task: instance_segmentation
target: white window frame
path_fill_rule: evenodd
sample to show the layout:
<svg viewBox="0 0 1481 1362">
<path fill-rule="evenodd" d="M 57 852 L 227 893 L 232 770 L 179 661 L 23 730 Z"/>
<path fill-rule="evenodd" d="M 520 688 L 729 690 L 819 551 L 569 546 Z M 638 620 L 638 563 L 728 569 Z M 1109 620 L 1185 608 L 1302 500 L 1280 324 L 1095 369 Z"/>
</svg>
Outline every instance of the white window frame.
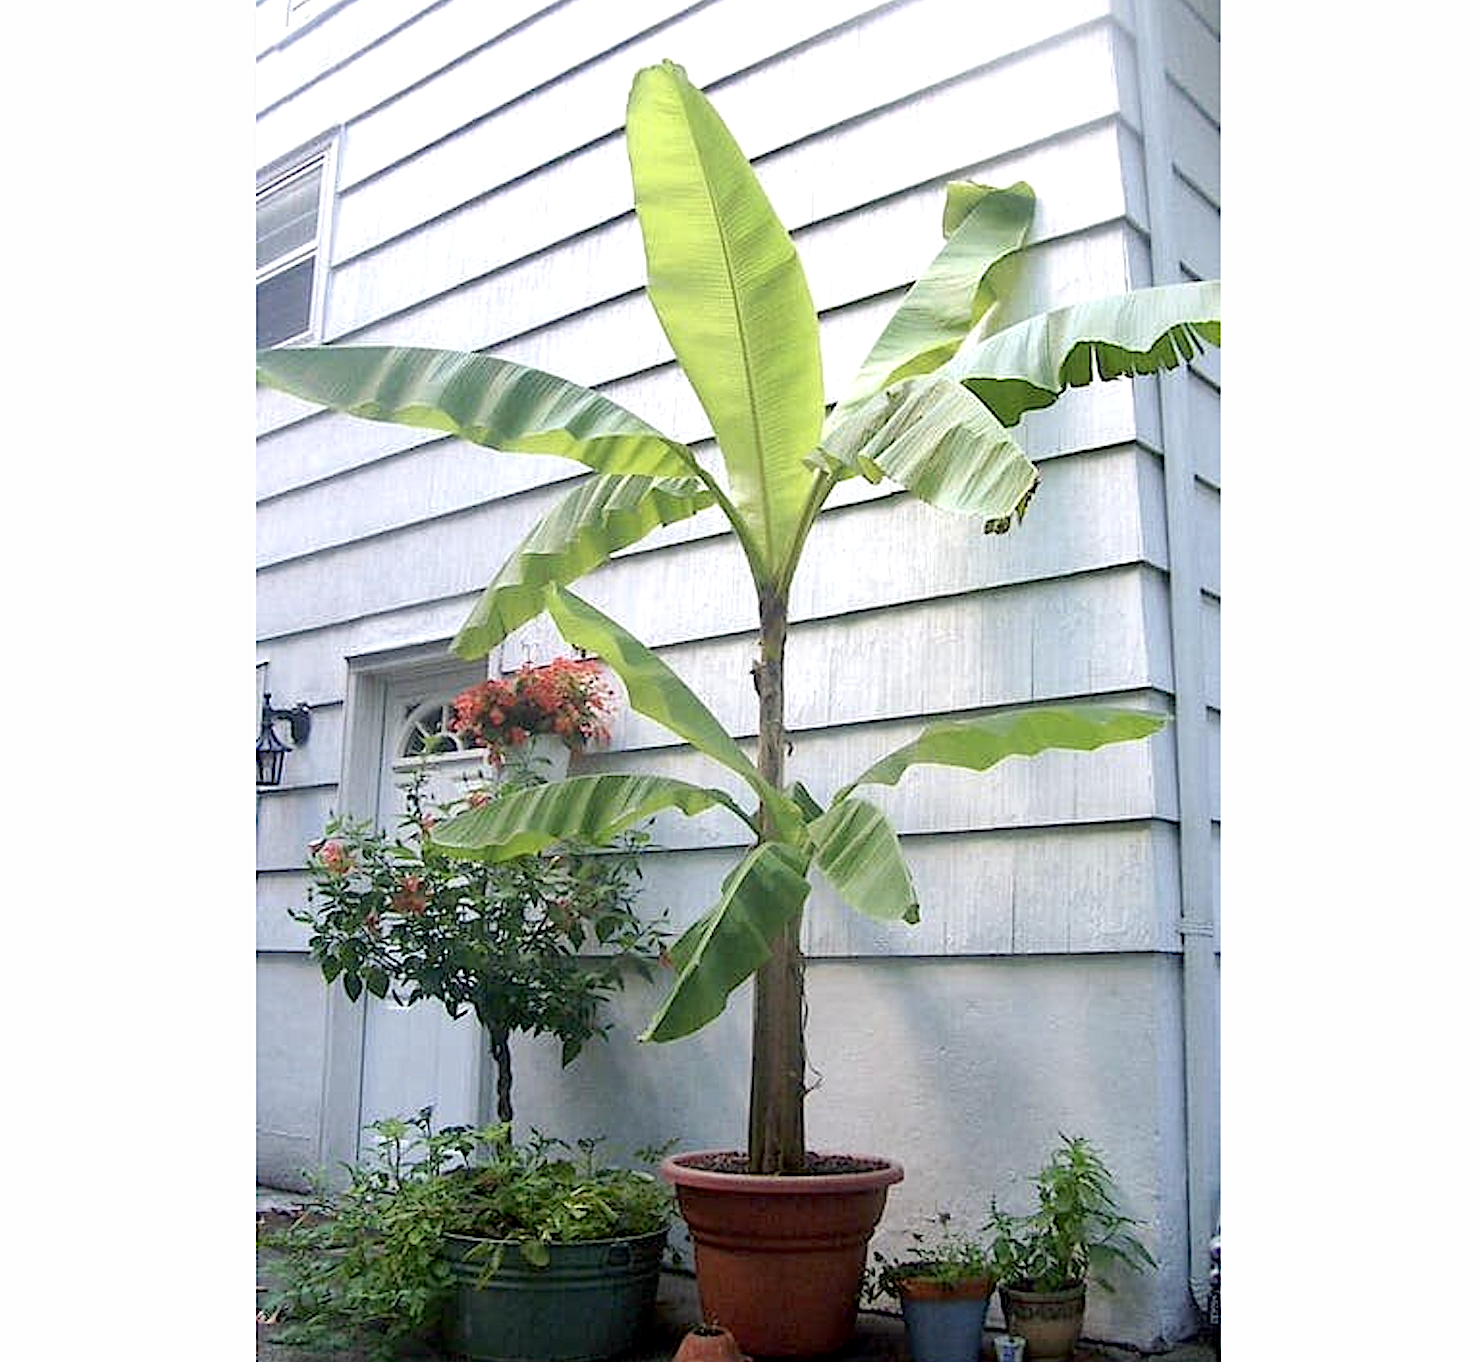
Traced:
<svg viewBox="0 0 1481 1362">
<path fill-rule="evenodd" d="M 311 241 L 257 268 L 255 287 L 306 260 L 313 259 L 308 328 L 302 332 L 274 343 L 278 345 L 300 344 L 318 339 L 322 335 L 323 309 L 328 270 L 329 224 L 334 198 L 337 140 L 331 135 L 280 160 L 259 173 L 257 180 L 256 201 L 280 189 L 294 179 L 319 168 L 320 180 L 315 233 Z"/>
</svg>

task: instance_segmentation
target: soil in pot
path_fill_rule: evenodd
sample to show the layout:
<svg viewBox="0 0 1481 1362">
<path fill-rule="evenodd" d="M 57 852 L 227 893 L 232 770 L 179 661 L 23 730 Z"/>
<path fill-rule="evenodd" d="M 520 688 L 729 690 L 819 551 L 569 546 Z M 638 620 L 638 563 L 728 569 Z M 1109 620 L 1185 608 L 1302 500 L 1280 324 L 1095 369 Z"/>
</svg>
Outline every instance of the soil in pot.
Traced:
<svg viewBox="0 0 1481 1362">
<path fill-rule="evenodd" d="M 792 1176 L 750 1175 L 744 1154 L 729 1151 L 702 1151 L 670 1157 L 662 1166 L 662 1175 L 676 1187 L 679 1205 L 694 1244 L 697 1281 L 704 1320 L 731 1330 L 741 1350 L 764 1357 L 810 1356 L 838 1350 L 852 1338 L 869 1237 L 882 1214 L 888 1187 L 903 1178 L 903 1168 L 890 1160 L 831 1154 L 809 1154 L 806 1173 Z"/>
</svg>

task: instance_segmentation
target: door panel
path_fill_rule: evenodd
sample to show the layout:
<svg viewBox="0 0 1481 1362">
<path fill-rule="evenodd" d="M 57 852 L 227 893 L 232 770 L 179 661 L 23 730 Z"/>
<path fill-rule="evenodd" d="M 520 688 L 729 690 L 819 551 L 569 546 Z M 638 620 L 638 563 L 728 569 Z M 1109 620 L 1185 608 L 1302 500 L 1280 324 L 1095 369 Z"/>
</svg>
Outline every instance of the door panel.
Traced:
<svg viewBox="0 0 1481 1362">
<path fill-rule="evenodd" d="M 480 1075 L 485 1045 L 481 1030 L 471 1013 L 453 1021 L 439 1002 L 427 999 L 409 1007 L 369 996 L 366 1007 L 360 1091 L 359 1143 L 362 1155 L 370 1142 L 363 1127 L 387 1116 L 410 1116 L 424 1106 L 433 1106 L 436 1127 L 480 1121 Z M 406 793 L 419 767 L 427 773 L 423 799 L 431 804 L 451 797 L 480 773 L 482 752 L 464 749 L 446 730 L 449 698 L 485 676 L 481 667 L 451 666 L 387 685 L 381 740 L 380 783 L 375 816 L 379 826 L 406 834 L 399 826 L 406 810 Z"/>
</svg>

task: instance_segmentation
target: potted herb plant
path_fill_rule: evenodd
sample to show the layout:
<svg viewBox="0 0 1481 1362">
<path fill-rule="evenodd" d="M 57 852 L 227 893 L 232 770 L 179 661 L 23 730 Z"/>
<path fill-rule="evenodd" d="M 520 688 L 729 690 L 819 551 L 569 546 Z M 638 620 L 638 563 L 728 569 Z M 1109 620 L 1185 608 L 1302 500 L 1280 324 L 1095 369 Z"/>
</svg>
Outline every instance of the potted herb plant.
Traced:
<svg viewBox="0 0 1481 1362">
<path fill-rule="evenodd" d="M 352 1001 L 364 991 L 408 1005 L 429 999 L 439 1001 L 453 1018 L 471 1008 L 484 1030 L 495 1069 L 497 1118 L 513 1123 L 511 1037 L 518 1033 L 559 1037 L 562 1065 L 572 1062 L 588 1040 L 608 1032 L 601 1006 L 623 985 L 625 970 L 647 971 L 664 946 L 662 925 L 635 912 L 636 858 L 646 836 L 629 830 L 603 851 L 565 844 L 490 865 L 449 857 L 430 841 L 440 821 L 480 807 L 496 807 L 516 791 L 540 786 L 542 778 L 527 764 L 498 785 L 473 788 L 453 801 L 430 806 L 424 799 L 424 770 L 413 777 L 398 837 L 351 818 L 333 817 L 311 849 L 308 905 L 288 912 L 310 928 L 309 947 L 330 985 L 338 978 Z"/>
<path fill-rule="evenodd" d="M 818 317 L 794 246 L 730 132 L 682 68 L 668 61 L 637 73 L 625 125 L 651 303 L 715 431 L 720 468 L 596 391 L 492 355 L 378 346 L 301 347 L 260 352 L 258 382 L 360 417 L 435 429 L 505 452 L 565 455 L 593 470 L 530 530 L 489 585 L 452 646 L 461 657 L 480 658 L 522 624 L 546 612 L 571 645 L 604 659 L 624 684 L 630 703 L 740 779 L 748 795 L 662 776 L 590 774 L 524 792 L 439 825 L 432 839 L 446 853 L 494 863 L 561 838 L 605 839 L 665 808 L 693 815 L 719 807 L 738 819 L 751 846 L 721 884 L 717 903 L 671 948 L 676 978 L 643 1038 L 663 1042 L 692 1033 L 720 1014 L 731 991 L 754 976 L 749 1132 L 745 1151 L 700 1151 L 667 1160 L 693 1240 L 703 1309 L 750 1352 L 807 1354 L 834 1350 L 851 1336 L 869 1238 L 900 1165 L 885 1158 L 810 1154 L 805 1143 L 802 915 L 816 871 L 855 909 L 881 921 L 918 921 L 918 901 L 896 833 L 860 788 L 894 784 L 913 766 L 929 762 L 981 771 L 1008 757 L 1140 739 L 1162 727 L 1166 716 L 1104 705 L 1053 705 L 934 724 L 823 800 L 786 778 L 785 668 L 790 590 L 810 533 L 834 490 L 851 478 L 887 479 L 940 509 L 977 518 L 994 534 L 1021 518 L 1039 478 L 1009 432 L 1026 410 L 1048 406 L 1072 386 L 1178 366 L 1219 338 L 1219 284 L 1185 284 L 1136 291 L 1005 324 L 1003 264 L 1024 246 L 1035 203 L 1030 187 L 947 186 L 942 249 L 908 292 L 831 410 L 824 399 Z M 755 760 L 652 650 L 568 589 L 570 584 L 655 529 L 714 507 L 732 530 L 754 580 L 760 636 L 750 675 L 758 697 Z"/>
<path fill-rule="evenodd" d="M 866 1294 L 874 1296 L 894 1295 L 899 1301 L 906 1325 L 913 1362 L 978 1362 L 986 1312 L 996 1282 L 990 1264 L 990 1246 L 986 1238 L 954 1229 L 949 1212 L 939 1212 L 933 1233 L 911 1232 L 911 1247 L 895 1258 L 875 1251 L 873 1268 L 866 1278 Z"/>
<path fill-rule="evenodd" d="M 264 1236 L 264 1244 L 279 1253 L 279 1284 L 264 1303 L 267 1314 L 282 1322 L 278 1340 L 326 1350 L 366 1345 L 376 1356 L 391 1356 L 409 1340 L 436 1338 L 453 1354 L 485 1360 L 605 1358 L 630 1347 L 653 1308 L 673 1195 L 651 1172 L 598 1163 L 593 1140 L 575 1148 L 537 1136 L 516 1144 L 507 1125 L 432 1129 L 430 1107 L 412 1119 L 391 1118 L 375 1123 L 375 1156 L 349 1168 L 350 1184 L 337 1198 L 319 1200 L 288 1229 Z M 650 1163 L 661 1151 L 640 1152 Z"/>
<path fill-rule="evenodd" d="M 1139 1222 L 1118 1212 L 1110 1174 L 1099 1152 L 1082 1137 L 1060 1136 L 1061 1142 L 1036 1177 L 1037 1209 L 1025 1215 L 1009 1215 L 992 1204 L 991 1223 L 995 1235 L 991 1259 L 1009 1332 L 1024 1337 L 1030 1362 L 1054 1362 L 1071 1357 L 1083 1326 L 1087 1279 L 1109 1291 L 1114 1290 L 1104 1271 L 1117 1262 L 1135 1271 L 1155 1266 L 1155 1260 L 1129 1230 Z"/>
</svg>

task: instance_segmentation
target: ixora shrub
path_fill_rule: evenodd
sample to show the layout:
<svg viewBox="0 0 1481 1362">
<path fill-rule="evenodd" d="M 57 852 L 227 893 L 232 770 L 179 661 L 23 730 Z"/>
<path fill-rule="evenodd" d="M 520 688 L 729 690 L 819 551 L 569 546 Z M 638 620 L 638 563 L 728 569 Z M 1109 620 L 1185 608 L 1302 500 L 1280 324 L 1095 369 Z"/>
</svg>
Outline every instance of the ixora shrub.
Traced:
<svg viewBox="0 0 1481 1362">
<path fill-rule="evenodd" d="M 276 1271 L 280 1284 L 263 1303 L 263 1314 L 282 1324 L 277 1340 L 324 1350 L 366 1346 L 378 1357 L 394 1357 L 403 1341 L 433 1329 L 454 1289 L 455 1276 L 444 1249 L 444 1236 L 459 1235 L 490 1242 L 479 1245 L 486 1274 L 491 1277 L 511 1250 L 536 1268 L 549 1262 L 550 1246 L 649 1234 L 666 1228 L 673 1214 L 672 1194 L 648 1170 L 597 1163 L 595 1140 L 580 1141 L 575 1148 L 539 1135 L 515 1144 L 507 1124 L 432 1130 L 430 1107 L 411 1118 L 392 1117 L 373 1124 L 377 1147 L 372 1157 L 349 1167 L 349 1185 L 337 1198 L 314 1201 L 288 1229 L 263 1235 L 263 1245 L 280 1255 Z M 640 1164 L 655 1164 L 662 1150 L 641 1150 L 635 1155 Z"/>
<path fill-rule="evenodd" d="M 718 806 L 738 818 L 753 845 L 721 884 L 718 901 L 671 949 L 677 977 L 643 1038 L 660 1042 L 692 1033 L 718 1015 L 735 987 L 755 975 L 749 1162 L 757 1173 L 804 1169 L 803 965 L 798 933 L 814 870 L 855 909 L 879 920 L 918 921 L 917 897 L 896 834 L 860 787 L 892 784 L 921 762 L 985 770 L 1007 757 L 1145 738 L 1166 716 L 1101 705 L 1053 705 L 934 724 L 823 800 L 786 779 L 785 672 L 789 592 L 809 535 L 834 489 L 849 478 L 886 479 L 940 509 L 977 518 L 994 534 L 1021 518 L 1039 477 L 1009 432 L 1027 410 L 1049 406 L 1069 387 L 1179 366 L 1220 337 L 1218 283 L 1171 285 L 1079 304 L 1006 325 L 1004 265 L 1025 245 L 1035 202 L 1029 186 L 947 185 L 942 249 L 906 295 L 836 403 L 825 406 L 818 319 L 795 248 L 729 131 L 679 66 L 668 62 L 638 72 L 628 104 L 627 141 L 652 306 L 715 431 L 724 475 L 631 412 L 586 387 L 494 356 L 414 348 L 334 346 L 262 351 L 258 382 L 356 416 L 440 430 L 500 451 L 563 455 L 593 470 L 534 527 L 495 576 L 452 645 L 461 657 L 480 658 L 523 623 L 547 612 L 570 645 L 602 658 L 624 683 L 630 703 L 740 779 L 749 792 L 745 804 L 725 790 L 664 777 L 624 774 L 584 775 L 517 794 L 439 825 L 432 839 L 442 851 L 494 863 L 567 837 L 602 840 L 668 807 L 691 816 Z M 726 518 L 754 579 L 761 637 L 751 674 L 759 700 L 755 760 L 649 648 L 567 588 L 628 544 L 713 506 Z"/>
<path fill-rule="evenodd" d="M 399 838 L 360 821 L 335 816 L 311 848 L 309 906 L 289 914 L 310 927 L 309 945 L 329 984 L 339 979 L 352 1001 L 365 991 L 406 1005 L 434 998 L 455 1018 L 471 1007 L 487 1036 L 497 1075 L 498 1119 L 513 1122 L 511 1037 L 515 1032 L 560 1037 L 562 1064 L 570 1064 L 588 1040 L 611 1029 L 601 1018 L 602 1004 L 622 987 L 626 969 L 647 973 L 663 946 L 661 926 L 634 911 L 644 833 L 624 831 L 605 850 L 563 843 L 491 864 L 453 857 L 438 849 L 432 839 L 441 822 L 480 808 L 493 808 L 543 783 L 527 766 L 492 788 L 476 788 L 452 802 L 427 807 L 422 772 L 411 784 Z"/>
</svg>

